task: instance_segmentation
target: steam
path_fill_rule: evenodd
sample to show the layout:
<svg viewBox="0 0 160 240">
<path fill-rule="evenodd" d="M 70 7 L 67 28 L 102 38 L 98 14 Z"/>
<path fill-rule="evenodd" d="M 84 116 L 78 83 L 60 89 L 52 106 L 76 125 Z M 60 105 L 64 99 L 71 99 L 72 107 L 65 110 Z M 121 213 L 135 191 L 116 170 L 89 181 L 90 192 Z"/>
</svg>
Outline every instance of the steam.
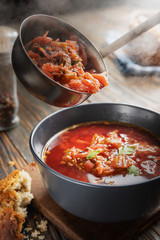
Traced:
<svg viewBox="0 0 160 240">
<path fill-rule="evenodd" d="M 69 3 L 70 0 L 44 0 L 46 1 L 40 0 L 1 0 L 0 3 L 0 23 L 3 24 L 15 22 L 23 21 L 25 18 L 33 14 L 37 14 L 40 13 L 44 14 L 57 15 L 65 12 L 70 10 L 73 7 Z"/>
<path fill-rule="evenodd" d="M 38 13 L 51 15 L 56 16 L 63 14 L 69 14 L 82 11 L 95 9 L 107 7 L 111 7 L 115 5 L 117 6 L 120 5 L 125 4 L 125 0 L 108 1 L 104 0 L 99 1 L 97 0 L 0 0 L 0 25 L 8 24 L 12 24 L 14 22 L 18 23 L 22 22 L 25 18 L 33 14 L 38 14 Z"/>
<path fill-rule="evenodd" d="M 25 19 L 27 17 L 33 14 L 38 14 L 38 13 L 51 15 L 56 16 L 62 14 L 69 14 L 73 12 L 88 10 L 89 9 L 90 10 L 94 8 L 99 8 L 109 4 L 108 1 L 100 1 L 100 2 L 96 0 L 61 0 L 0 0 L 0 25 L 8 23 L 9 24 L 13 23 L 14 22 L 19 23 Z"/>
</svg>

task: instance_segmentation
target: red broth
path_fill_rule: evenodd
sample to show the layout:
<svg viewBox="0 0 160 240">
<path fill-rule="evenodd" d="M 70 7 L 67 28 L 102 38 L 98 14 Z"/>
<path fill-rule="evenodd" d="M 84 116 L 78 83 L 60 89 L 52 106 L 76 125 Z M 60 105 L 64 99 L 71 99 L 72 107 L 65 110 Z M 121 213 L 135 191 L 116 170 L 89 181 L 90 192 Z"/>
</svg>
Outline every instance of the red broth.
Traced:
<svg viewBox="0 0 160 240">
<path fill-rule="evenodd" d="M 146 179 L 150 179 L 160 175 L 160 140 L 153 134 L 141 128 L 129 124 L 109 122 L 93 122 L 70 127 L 59 133 L 48 141 L 43 151 L 43 159 L 48 166 L 60 173 L 64 175 L 77 180 L 99 184 L 119 185 L 136 183 L 145 181 Z"/>
</svg>

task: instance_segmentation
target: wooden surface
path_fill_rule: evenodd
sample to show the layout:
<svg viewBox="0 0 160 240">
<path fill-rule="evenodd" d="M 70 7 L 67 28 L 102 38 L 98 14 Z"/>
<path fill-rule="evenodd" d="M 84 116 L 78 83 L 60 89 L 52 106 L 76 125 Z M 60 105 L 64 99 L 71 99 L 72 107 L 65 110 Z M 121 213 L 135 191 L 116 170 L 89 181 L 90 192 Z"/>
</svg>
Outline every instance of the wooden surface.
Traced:
<svg viewBox="0 0 160 240">
<path fill-rule="evenodd" d="M 155 210 L 150 212 L 147 216 L 131 221 L 119 223 L 97 223 L 81 219 L 67 212 L 59 206 L 57 204 L 49 195 L 45 187 L 39 172 L 35 164 L 31 163 L 24 168 L 30 175 L 32 178 L 32 192 L 34 196 L 34 199 L 32 203 L 35 208 L 39 211 L 49 220 L 59 228 L 69 240 L 78 240 L 89 239 L 108 240 L 112 239 L 121 240 L 131 240 L 145 228 L 155 221 L 160 218 L 160 205 Z"/>
<path fill-rule="evenodd" d="M 9 131 L 3 132 L 0 133 L 0 178 L 4 177 L 16 168 L 23 168 L 28 163 L 32 162 L 33 160 L 29 147 L 29 136 L 34 126 L 43 118 L 49 114 L 60 109 L 58 108 L 50 106 L 44 103 L 30 95 L 18 81 L 18 94 L 20 106 L 19 110 L 20 124 L 15 128 Z M 150 109 L 160 113 L 160 77 L 146 77 L 148 76 L 140 77 L 125 77 L 119 70 L 109 57 L 105 59 L 108 67 L 110 85 L 100 92 L 90 97 L 84 104 L 90 102 L 109 102 L 130 104 Z M 100 49 L 103 44 L 104 44 L 105 40 L 106 31 L 111 30 L 119 30 L 125 32 L 128 28 L 129 17 L 138 6 L 134 1 L 127 1 L 133 3 L 125 5 L 125 1 L 116 1 L 119 3 L 112 6 L 106 6 L 102 8 L 94 10 L 86 11 L 74 14 L 65 15 L 59 16 L 63 19 L 66 20 L 82 32 Z M 135 239 L 138 240 L 156 240 L 160 239 L 160 216 L 158 219 L 145 229 L 140 229 L 142 230 Z M 58 228 L 53 224 L 48 223 L 48 232 L 44 233 L 45 240 L 62 240 L 66 239 Z M 24 227 L 32 226 L 36 230 L 36 221 L 39 221 L 45 218 L 32 206 L 30 206 L 27 220 Z M 141 3 L 139 7 L 146 7 L 146 1 L 140 1 Z M 158 8 L 158 6 L 150 3 L 147 8 L 153 7 Z M 15 165 L 12 167 L 9 165 L 9 161 L 14 161 Z M 38 239 L 36 238 L 25 238 L 28 239 Z M 90 240 L 90 236 L 89 238 L 84 240 Z M 104 240 L 106 239 L 104 235 Z"/>
</svg>

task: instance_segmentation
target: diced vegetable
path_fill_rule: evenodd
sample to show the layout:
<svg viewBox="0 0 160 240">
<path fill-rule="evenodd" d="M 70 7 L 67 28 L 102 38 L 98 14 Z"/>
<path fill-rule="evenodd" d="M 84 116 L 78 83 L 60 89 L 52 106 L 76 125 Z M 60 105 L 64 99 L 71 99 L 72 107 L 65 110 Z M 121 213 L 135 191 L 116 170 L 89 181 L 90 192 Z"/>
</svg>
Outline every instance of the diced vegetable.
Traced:
<svg viewBox="0 0 160 240">
<path fill-rule="evenodd" d="M 129 175 L 133 174 L 135 176 L 139 176 L 140 175 L 140 171 L 139 168 L 134 165 L 133 165 L 129 167 L 128 167 L 127 171 L 128 169 L 128 174 L 131 174 Z"/>
<path fill-rule="evenodd" d="M 96 150 L 91 151 L 87 154 L 86 159 L 91 159 L 97 156 L 97 155 L 102 151 L 98 149 Z"/>
<path fill-rule="evenodd" d="M 84 166 L 87 172 L 88 171 L 89 172 L 92 168 L 93 170 L 94 164 L 89 160 L 87 160 L 84 164 Z"/>
<path fill-rule="evenodd" d="M 118 149 L 119 151 L 119 155 L 124 155 L 122 154 L 126 155 L 130 155 L 134 153 L 135 151 L 135 147 L 133 146 L 122 146 Z"/>
</svg>

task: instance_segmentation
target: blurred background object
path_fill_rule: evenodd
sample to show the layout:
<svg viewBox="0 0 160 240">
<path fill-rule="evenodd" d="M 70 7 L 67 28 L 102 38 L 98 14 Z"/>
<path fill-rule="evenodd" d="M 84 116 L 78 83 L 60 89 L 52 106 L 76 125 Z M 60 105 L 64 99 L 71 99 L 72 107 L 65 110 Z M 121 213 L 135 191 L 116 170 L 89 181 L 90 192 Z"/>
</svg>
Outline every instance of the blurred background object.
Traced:
<svg viewBox="0 0 160 240">
<path fill-rule="evenodd" d="M 132 60 L 138 64 L 144 66 L 159 66 L 160 64 L 160 26 L 158 23 L 158 25 L 151 29 L 147 32 L 143 34 L 132 42 L 131 42 L 129 47 L 128 50 Z M 154 11 L 149 10 L 151 11 L 145 10 L 147 11 L 135 11 L 131 17 L 130 23 L 131 29 L 135 27 L 145 21 L 156 12 Z"/>
<path fill-rule="evenodd" d="M 101 8 L 115 7 L 122 6 L 122 5 L 126 7 L 129 6 L 148 9 L 152 8 L 156 8 L 160 7 L 160 5 L 159 0 L 150 1 L 148 0 L 135 1 L 133 0 L 116 0 L 112 1 L 108 0 L 80 0 L 82 1 L 76 0 L 44 0 L 46 1 L 40 0 L 1 0 L 0 3 L 0 20 L 1 24 L 21 21 L 28 16 L 34 14 L 40 13 L 52 15 L 56 16 L 60 14 L 64 14 L 76 12 L 85 11 Z"/>
<path fill-rule="evenodd" d="M 13 70 L 11 60 L 11 54 L 13 45 L 16 38 L 18 34 L 16 30 L 9 27 L 4 26 L 0 26 L 0 131 L 5 130 L 7 130 L 16 126 L 19 122 L 19 117 L 17 116 L 19 105 L 17 95 L 17 86 L 16 77 Z"/>
</svg>

